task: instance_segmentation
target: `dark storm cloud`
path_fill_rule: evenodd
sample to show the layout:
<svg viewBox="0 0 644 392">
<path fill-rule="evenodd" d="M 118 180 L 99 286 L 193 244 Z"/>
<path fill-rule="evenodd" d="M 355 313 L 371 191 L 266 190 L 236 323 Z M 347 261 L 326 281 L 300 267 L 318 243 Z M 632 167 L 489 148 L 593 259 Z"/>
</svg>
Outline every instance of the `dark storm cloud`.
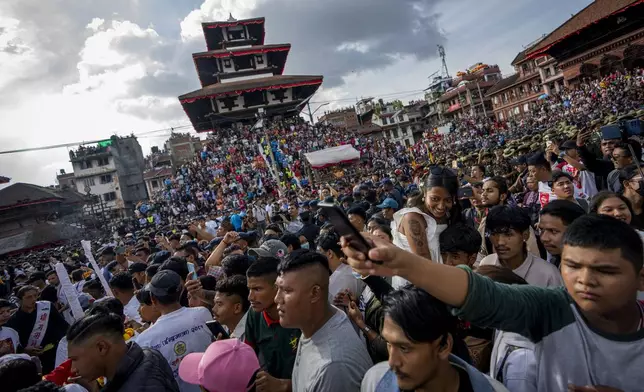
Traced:
<svg viewBox="0 0 644 392">
<path fill-rule="evenodd" d="M 255 16 L 266 16 L 266 43 L 289 42 L 293 45 L 287 65 L 287 72 L 294 73 L 321 74 L 325 75 L 325 87 L 334 87 L 342 83 L 342 76 L 385 67 L 392 64 L 401 56 L 413 56 L 422 61 L 436 56 L 436 45 L 445 41 L 438 26 L 436 6 L 440 0 L 350 0 L 327 0 L 323 2 L 307 0 L 273 0 L 261 4 L 255 11 Z M 343 43 L 362 43 L 367 45 L 368 49 L 365 53 L 355 50 L 337 51 L 338 46 Z"/>
<path fill-rule="evenodd" d="M 35 70 L 32 74 L 24 73 L 14 83 L 17 90 L 24 91 L 32 87 L 43 89 L 59 90 L 65 85 L 78 81 L 78 71 L 76 66 L 80 59 L 80 52 L 87 37 L 93 33 L 85 27 L 95 18 L 102 18 L 106 20 L 129 20 L 144 28 L 152 24 L 161 35 L 165 33 L 179 36 L 179 20 L 201 4 L 202 0 L 183 0 L 179 2 L 172 0 L 108 0 L 49 0 L 45 1 L 22 1 L 0 2 L 0 13 L 19 20 L 21 29 L 27 31 L 30 36 L 27 45 L 46 59 L 47 71 Z"/>
</svg>

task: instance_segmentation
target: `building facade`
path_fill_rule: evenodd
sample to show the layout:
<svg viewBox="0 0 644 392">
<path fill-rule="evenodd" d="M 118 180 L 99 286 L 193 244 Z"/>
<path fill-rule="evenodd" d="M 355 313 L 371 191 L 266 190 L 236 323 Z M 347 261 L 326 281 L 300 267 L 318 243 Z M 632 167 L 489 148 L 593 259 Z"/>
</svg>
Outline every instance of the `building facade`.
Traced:
<svg viewBox="0 0 644 392">
<path fill-rule="evenodd" d="M 165 150 L 168 153 L 160 156 L 160 160 L 157 160 L 152 167 L 161 167 L 167 165 L 167 157 L 169 157 L 171 167 L 175 169 L 175 170 L 182 165 L 194 159 L 198 152 L 202 151 L 202 144 L 200 139 L 187 133 L 173 133 L 165 143 Z"/>
<path fill-rule="evenodd" d="M 469 116 L 484 116 L 489 117 L 493 116 L 492 104 L 490 97 L 486 96 L 486 91 L 501 79 L 501 72 L 498 65 L 490 65 L 477 63 L 464 72 L 458 72 L 457 77 L 452 80 L 452 85 L 439 99 L 441 106 L 441 115 L 443 122 L 447 122 Z"/>
<path fill-rule="evenodd" d="M 527 58 L 536 59 L 551 57 L 556 60 L 563 76 L 564 85 L 577 86 L 587 78 L 600 78 L 615 72 L 644 67 L 644 0 L 595 0 L 548 35 L 543 40 L 528 51 Z"/>
<path fill-rule="evenodd" d="M 318 119 L 318 123 L 319 122 L 339 128 L 343 128 L 350 132 L 354 132 L 358 130 L 360 126 L 357 113 L 355 107 L 350 107 L 332 111 L 327 111 Z"/>
<path fill-rule="evenodd" d="M 78 150 L 70 151 L 70 158 L 74 171 L 74 179 L 77 191 L 85 195 L 94 195 L 91 205 L 84 207 L 95 212 L 99 211 L 111 218 L 117 218 L 131 215 L 137 202 L 148 199 L 147 190 L 143 176 L 145 165 L 141 147 L 136 138 L 132 136 L 122 138 L 114 136 L 110 139 L 101 142 L 96 146 L 80 146 Z"/>
<path fill-rule="evenodd" d="M 319 88 L 323 80 L 323 76 L 284 76 L 283 72 L 291 44 L 265 45 L 265 18 L 258 18 L 235 20 L 232 16 L 226 21 L 202 23 L 207 48 L 207 52 L 193 54 L 193 59 L 202 87 L 198 90 L 182 95 L 178 99 L 197 132 L 207 132 L 243 124 L 256 123 L 259 111 L 270 118 L 296 116 L 304 104 Z"/>
</svg>

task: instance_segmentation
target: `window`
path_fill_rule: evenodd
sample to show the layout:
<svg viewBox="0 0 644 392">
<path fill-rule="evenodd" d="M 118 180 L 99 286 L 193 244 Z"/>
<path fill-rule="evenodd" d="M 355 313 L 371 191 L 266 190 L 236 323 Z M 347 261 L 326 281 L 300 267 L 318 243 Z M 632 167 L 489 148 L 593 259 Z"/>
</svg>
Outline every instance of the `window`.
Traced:
<svg viewBox="0 0 644 392">
<path fill-rule="evenodd" d="M 500 112 L 499 115 L 499 120 L 502 121 L 504 120 L 504 116 L 502 112 Z"/>
<path fill-rule="evenodd" d="M 394 138 L 398 138 L 399 136 L 398 131 L 399 130 L 395 129 L 392 131 L 393 135 Z"/>
<path fill-rule="evenodd" d="M 545 75 L 546 77 L 550 77 L 552 73 L 551 69 L 552 68 L 549 67 L 545 68 Z"/>
<path fill-rule="evenodd" d="M 81 169 L 85 169 L 92 168 L 92 164 L 91 160 L 86 160 L 88 161 L 81 161 L 80 163 L 80 167 Z"/>
<path fill-rule="evenodd" d="M 108 174 L 106 175 L 101 175 L 100 178 L 100 183 L 103 184 L 111 183 L 112 181 L 112 175 Z"/>
<path fill-rule="evenodd" d="M 106 203 L 107 202 L 116 200 L 116 193 L 114 192 L 111 192 L 103 194 L 103 199 Z"/>
<path fill-rule="evenodd" d="M 524 113 L 528 113 L 529 111 L 529 103 L 525 103 L 527 104 L 524 104 L 523 111 Z"/>
<path fill-rule="evenodd" d="M 98 166 L 105 166 L 109 164 L 109 158 L 107 157 L 103 158 L 101 158 L 96 162 L 98 162 Z"/>
<path fill-rule="evenodd" d="M 94 178 L 86 178 L 84 181 L 85 188 L 86 187 L 96 186 L 95 185 L 95 183 Z"/>
<path fill-rule="evenodd" d="M 405 121 L 404 120 L 404 116 L 403 115 L 399 115 L 398 117 L 398 121 L 401 122 Z"/>
<path fill-rule="evenodd" d="M 231 60 L 229 59 L 224 59 L 223 63 L 225 68 L 230 68 L 231 66 Z"/>
<path fill-rule="evenodd" d="M 155 189 L 159 187 L 159 184 L 157 180 L 152 180 L 151 183 L 152 188 Z"/>
<path fill-rule="evenodd" d="M 259 64 L 263 64 L 264 62 L 263 55 L 257 55 L 256 58 L 256 63 Z"/>
<path fill-rule="evenodd" d="M 498 100 L 496 96 L 494 96 L 493 99 L 493 104 L 496 105 L 498 104 Z"/>
</svg>

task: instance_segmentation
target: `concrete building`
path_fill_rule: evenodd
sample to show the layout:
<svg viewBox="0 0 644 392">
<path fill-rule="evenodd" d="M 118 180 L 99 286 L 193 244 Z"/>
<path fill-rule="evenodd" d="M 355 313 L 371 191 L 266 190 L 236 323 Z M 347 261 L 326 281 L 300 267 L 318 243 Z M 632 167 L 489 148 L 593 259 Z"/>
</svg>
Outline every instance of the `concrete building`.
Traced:
<svg viewBox="0 0 644 392">
<path fill-rule="evenodd" d="M 165 150 L 169 154 L 171 166 L 175 169 L 195 158 L 196 154 L 202 150 L 202 144 L 200 139 L 187 133 L 172 133 L 170 137 L 165 144 Z M 159 161 L 154 165 L 158 168 L 159 163 L 167 163 L 167 159 L 164 161 Z"/>
<path fill-rule="evenodd" d="M 56 178 L 57 183 L 59 188 L 62 189 L 76 189 L 75 178 L 74 173 L 66 173 L 64 169 L 60 169 L 60 171 Z"/>
<path fill-rule="evenodd" d="M 360 128 L 360 124 L 358 120 L 358 116 L 355 107 L 349 107 L 347 108 L 343 108 L 333 111 L 327 111 L 318 119 L 318 123 L 319 122 L 339 128 L 343 128 L 351 132 L 356 132 Z"/>
<path fill-rule="evenodd" d="M 414 144 L 413 128 L 410 122 L 409 115 L 400 101 L 396 101 L 387 103 L 380 99 L 374 107 L 371 120 L 371 124 L 378 126 L 378 130 L 372 133 L 380 132 L 383 137 L 393 142 L 398 142 L 410 146 Z"/>
<path fill-rule="evenodd" d="M 444 79 L 441 77 L 435 77 L 429 87 L 425 91 L 425 99 L 428 105 L 427 110 L 427 120 L 430 125 L 435 126 L 442 124 L 443 120 L 442 116 L 443 112 L 443 106 L 440 101 L 441 96 L 452 86 L 452 78 Z"/>
<path fill-rule="evenodd" d="M 493 116 L 492 105 L 491 99 L 485 95 L 486 91 L 501 79 L 501 73 L 498 65 L 490 65 L 478 63 L 468 68 L 466 72 L 458 72 L 456 77 L 452 82 L 452 86 L 438 99 L 442 106 L 442 118 L 444 122 L 469 116 Z"/>
<path fill-rule="evenodd" d="M 526 55 L 528 59 L 542 59 L 544 64 L 548 62 L 548 56 L 556 60 L 563 76 L 564 85 L 578 86 L 585 78 L 599 78 L 614 72 L 644 67 L 644 3 L 640 0 L 596 0 L 576 14 L 548 35 L 540 42 L 528 51 Z M 548 81 L 548 88 L 552 87 Z"/>
<path fill-rule="evenodd" d="M 140 201 L 148 199 L 147 190 L 143 176 L 145 165 L 141 147 L 135 136 L 121 137 L 113 136 L 112 138 L 90 147 L 80 146 L 78 150 L 70 151 L 70 160 L 73 166 L 76 190 L 83 194 L 97 195 L 96 205 L 86 205 L 86 209 L 103 212 L 112 219 L 132 215 L 136 204 Z"/>
</svg>

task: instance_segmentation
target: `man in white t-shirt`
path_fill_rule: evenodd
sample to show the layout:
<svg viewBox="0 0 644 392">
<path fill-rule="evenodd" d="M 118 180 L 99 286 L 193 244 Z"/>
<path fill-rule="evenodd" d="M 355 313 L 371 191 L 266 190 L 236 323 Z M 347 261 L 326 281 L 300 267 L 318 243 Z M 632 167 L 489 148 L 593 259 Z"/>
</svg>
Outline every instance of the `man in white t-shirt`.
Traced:
<svg viewBox="0 0 644 392">
<path fill-rule="evenodd" d="M 128 272 L 120 272 L 114 275 L 113 275 L 109 282 L 110 287 L 115 297 L 123 304 L 126 321 L 134 320 L 139 324 L 144 324 L 138 311 L 140 304 L 136 297 L 134 284 L 132 275 Z"/>
<path fill-rule="evenodd" d="M 0 357 L 9 354 L 15 354 L 20 343 L 18 333 L 14 329 L 7 327 L 2 327 L 10 318 L 16 308 L 12 303 L 4 299 L 0 299 Z"/>
<path fill-rule="evenodd" d="M 183 287 L 180 276 L 175 272 L 168 270 L 162 270 L 157 273 L 146 287 L 150 292 L 153 305 L 160 311 L 161 315 L 155 323 L 134 340 L 142 347 L 148 347 L 158 350 L 168 362 L 173 372 L 175 378 L 182 392 L 200 392 L 199 386 L 189 384 L 181 380 L 178 374 L 179 364 L 186 354 L 204 352 L 212 342 L 213 337 L 205 322 L 213 320 L 210 311 L 203 307 L 186 308 L 181 306 L 179 301 Z"/>
</svg>

